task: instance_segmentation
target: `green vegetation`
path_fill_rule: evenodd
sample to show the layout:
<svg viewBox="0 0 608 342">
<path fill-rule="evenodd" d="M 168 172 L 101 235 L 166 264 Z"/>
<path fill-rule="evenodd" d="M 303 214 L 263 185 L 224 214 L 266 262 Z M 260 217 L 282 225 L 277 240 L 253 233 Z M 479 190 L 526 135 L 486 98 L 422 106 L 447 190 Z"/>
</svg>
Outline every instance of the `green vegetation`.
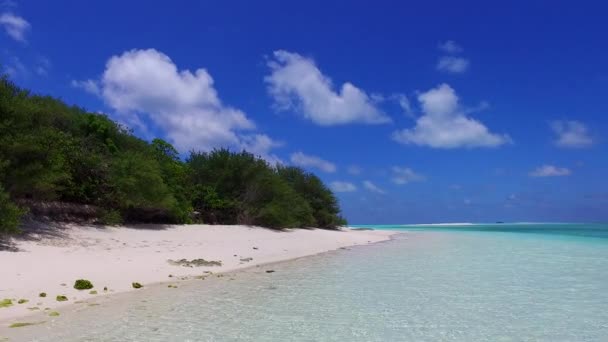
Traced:
<svg viewBox="0 0 608 342">
<path fill-rule="evenodd" d="M 132 285 L 133 288 L 138 289 L 143 287 L 143 285 L 141 285 L 141 284 L 137 282 L 133 282 Z"/>
<path fill-rule="evenodd" d="M 13 303 L 11 299 L 2 299 L 4 300 L 0 301 L 0 308 L 4 308 L 9 307 L 13 305 Z"/>
<path fill-rule="evenodd" d="M 39 297 L 45 297 L 48 295 L 44 292 L 41 292 L 39 295 Z"/>
<path fill-rule="evenodd" d="M 196 223 L 258 225 L 272 228 L 315 227 L 333 229 L 346 223 L 339 215 L 340 210 L 336 198 L 319 178 L 298 168 L 274 166 L 247 151 L 237 152 L 221 149 L 208 152 L 193 152 L 183 161 L 174 146 L 159 138 L 148 142 L 133 135 L 131 131 L 102 114 L 92 113 L 47 96 L 36 95 L 18 87 L 5 77 L 0 77 L 0 232 L 15 232 L 23 214 L 28 211 L 34 216 L 43 216 L 58 220 L 95 222 L 108 225 L 127 223 Z"/>
<path fill-rule="evenodd" d="M 25 299 L 19 299 L 18 302 L 18 304 L 23 304 L 29 302 L 29 300 Z"/>
<path fill-rule="evenodd" d="M 48 314 L 48 315 L 52 317 L 55 317 L 60 315 L 60 313 L 56 311 L 53 311 Z"/>
<path fill-rule="evenodd" d="M 62 295 L 57 295 L 56 298 L 57 301 L 68 301 L 68 298 L 66 296 Z"/>
<path fill-rule="evenodd" d="M 93 290 L 88 293 L 92 295 L 96 295 L 99 293 L 97 291 Z"/>
<path fill-rule="evenodd" d="M 265 161 L 247 152 L 235 153 L 225 149 L 221 149 L 205 153 L 192 152 L 186 163 L 190 170 L 190 183 L 194 185 L 191 189 L 193 208 L 201 213 L 203 221 L 209 223 L 234 224 L 246 224 L 277 228 L 304 227 L 334 228 L 346 223 L 339 215 L 339 210 L 335 196 L 316 176 L 294 167 L 272 167 Z M 295 178 L 303 184 L 296 183 Z"/>
<path fill-rule="evenodd" d="M 74 288 L 78 290 L 82 290 L 91 289 L 94 287 L 92 283 L 88 280 L 84 279 L 79 279 L 75 281 Z"/>
<path fill-rule="evenodd" d="M 9 195 L 4 190 L 0 182 L 0 233 L 13 233 L 18 231 L 20 220 L 25 211 L 10 201 Z M 0 158 L 0 176 L 2 173 L 2 161 Z"/>
<path fill-rule="evenodd" d="M 200 259 L 186 260 L 188 259 L 173 260 L 171 259 L 167 260 L 169 264 L 177 266 L 192 267 L 199 267 L 203 266 L 205 267 L 218 266 L 222 266 L 222 261 L 208 261 L 204 259 L 198 258 Z"/>
<path fill-rule="evenodd" d="M 35 325 L 44 323 L 46 322 L 43 321 L 39 322 L 17 322 L 10 325 L 9 324 L 9 328 L 17 328 L 22 327 Z"/>
</svg>

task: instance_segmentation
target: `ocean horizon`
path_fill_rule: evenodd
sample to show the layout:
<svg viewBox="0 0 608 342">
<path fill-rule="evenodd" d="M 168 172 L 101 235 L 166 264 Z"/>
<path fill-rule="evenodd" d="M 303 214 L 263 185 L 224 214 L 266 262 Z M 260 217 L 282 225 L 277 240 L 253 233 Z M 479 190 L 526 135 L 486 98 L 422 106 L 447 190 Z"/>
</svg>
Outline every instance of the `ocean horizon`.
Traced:
<svg viewBox="0 0 608 342">
<path fill-rule="evenodd" d="M 266 341 L 602 341 L 608 339 L 608 255 L 608 225 L 604 224 L 489 224 L 445 228 L 404 225 L 364 225 L 364 228 L 403 230 L 389 241 L 364 246 L 354 247 L 271 265 L 275 272 L 270 275 L 257 267 L 226 275 L 230 281 L 222 278 L 188 282 L 175 291 L 157 287 L 146 292 L 125 294 L 108 304 L 80 312 L 66 313 L 64 319 L 34 329 L 45 330 L 45 335 L 36 340 L 163 341 L 167 340 L 226 341 L 249 340 Z"/>
</svg>

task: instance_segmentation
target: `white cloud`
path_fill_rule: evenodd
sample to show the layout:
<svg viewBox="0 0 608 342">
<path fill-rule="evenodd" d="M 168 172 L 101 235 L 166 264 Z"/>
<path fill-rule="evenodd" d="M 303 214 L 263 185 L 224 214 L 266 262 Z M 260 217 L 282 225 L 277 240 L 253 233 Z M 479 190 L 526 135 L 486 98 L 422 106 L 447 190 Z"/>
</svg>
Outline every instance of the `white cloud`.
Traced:
<svg viewBox="0 0 608 342">
<path fill-rule="evenodd" d="M 352 165 L 347 168 L 347 172 L 352 175 L 359 175 L 362 173 L 362 169 L 358 166 L 356 165 Z"/>
<path fill-rule="evenodd" d="M 316 168 L 320 170 L 328 173 L 332 173 L 336 171 L 336 165 L 328 161 L 322 159 L 316 156 L 307 155 L 301 152 L 297 152 L 290 155 L 290 159 L 293 164 L 302 167 Z"/>
<path fill-rule="evenodd" d="M 393 94 L 392 99 L 396 101 L 402 109 L 406 115 L 406 116 L 413 117 L 414 113 L 409 100 L 407 96 L 404 94 Z"/>
<path fill-rule="evenodd" d="M 37 75 L 42 76 L 47 76 L 49 71 L 51 67 L 51 63 L 49 59 L 45 57 L 41 56 L 40 55 L 37 59 L 35 68 L 34 70 Z"/>
<path fill-rule="evenodd" d="M 71 86 L 73 87 L 82 89 L 89 93 L 96 95 L 100 95 L 101 93 L 99 86 L 97 81 L 90 79 L 86 80 L 72 80 L 71 82 Z"/>
<path fill-rule="evenodd" d="M 364 180 L 363 183 L 364 188 L 372 192 L 378 193 L 381 194 L 385 194 L 385 191 L 380 188 L 370 181 L 368 180 Z"/>
<path fill-rule="evenodd" d="M 278 146 L 278 142 L 273 142 L 269 137 L 253 133 L 255 125 L 242 111 L 223 104 L 215 88 L 213 79 L 206 69 L 201 68 L 194 71 L 179 69 L 168 56 L 154 49 L 127 51 L 120 55 L 114 56 L 109 59 L 100 81 L 91 80 L 79 81 L 72 81 L 72 85 L 82 88 L 89 92 L 96 93 L 127 122 L 141 122 L 151 121 L 157 126 L 164 129 L 169 140 L 181 151 L 194 150 L 206 151 L 220 146 L 241 149 L 249 149 L 267 159 L 272 161 L 275 157 L 268 154 L 271 148 Z"/>
<path fill-rule="evenodd" d="M 455 54 L 459 53 L 463 51 L 462 47 L 452 40 L 448 40 L 448 41 L 443 42 L 438 45 L 438 48 L 446 53 Z"/>
<path fill-rule="evenodd" d="M 582 148 L 591 146 L 594 143 L 592 138 L 588 135 L 588 128 L 583 123 L 576 121 L 555 121 L 551 123 L 551 127 L 557 136 L 555 143 L 558 147 L 575 148 Z"/>
<path fill-rule="evenodd" d="M 24 65 L 18 57 L 13 56 L 9 59 L 9 63 L 5 66 L 3 71 L 12 79 L 21 78 L 27 78 L 30 76 L 30 72 L 28 68 Z"/>
<path fill-rule="evenodd" d="M 257 134 L 253 135 L 247 135 L 241 137 L 241 147 L 247 151 L 266 160 L 271 164 L 285 164 L 277 155 L 271 153 L 272 149 L 277 148 L 283 146 L 283 143 L 272 139 L 268 136 L 264 134 Z"/>
<path fill-rule="evenodd" d="M 348 182 L 335 181 L 330 183 L 330 187 L 333 191 L 338 192 L 353 192 L 357 190 L 357 187 L 353 184 L 349 182 Z"/>
<path fill-rule="evenodd" d="M 448 56 L 444 56 L 439 59 L 436 68 L 440 71 L 444 71 L 457 74 L 466 72 L 469 66 L 470 62 L 466 59 L 461 57 Z"/>
<path fill-rule="evenodd" d="M 424 176 L 416 173 L 411 168 L 405 167 L 400 167 L 394 166 L 392 169 L 393 174 L 392 181 L 396 184 L 402 185 L 413 182 L 423 181 L 425 178 Z"/>
<path fill-rule="evenodd" d="M 405 144 L 413 144 L 447 149 L 465 147 L 471 148 L 476 147 L 496 147 L 511 142 L 510 136 L 491 133 L 481 122 L 467 116 L 459 104 L 459 100 L 453 88 L 446 84 L 441 84 L 440 86 L 418 95 L 418 99 L 421 105 L 423 115 L 417 119 L 415 127 L 394 132 L 392 137 L 395 141 Z"/>
<path fill-rule="evenodd" d="M 32 26 L 23 18 L 12 13 L 8 12 L 0 15 L 0 25 L 2 25 L 9 36 L 15 40 L 21 42 L 26 42 L 26 33 Z"/>
<path fill-rule="evenodd" d="M 567 176 L 571 174 L 571 172 L 568 168 L 564 168 L 558 167 L 551 165 L 544 165 L 539 167 L 532 171 L 529 175 L 533 177 L 546 177 L 563 176 Z"/>
<path fill-rule="evenodd" d="M 333 88 L 332 81 L 320 71 L 313 60 L 294 53 L 282 50 L 273 52 L 273 58 L 268 63 L 272 73 L 265 78 L 269 93 L 273 97 L 277 110 L 284 110 L 294 109 L 299 111 L 308 119 L 319 125 L 325 126 L 355 123 L 380 124 L 390 122 L 390 118 L 376 106 L 373 99 L 362 90 L 347 82 L 342 85 L 338 93 Z"/>
</svg>

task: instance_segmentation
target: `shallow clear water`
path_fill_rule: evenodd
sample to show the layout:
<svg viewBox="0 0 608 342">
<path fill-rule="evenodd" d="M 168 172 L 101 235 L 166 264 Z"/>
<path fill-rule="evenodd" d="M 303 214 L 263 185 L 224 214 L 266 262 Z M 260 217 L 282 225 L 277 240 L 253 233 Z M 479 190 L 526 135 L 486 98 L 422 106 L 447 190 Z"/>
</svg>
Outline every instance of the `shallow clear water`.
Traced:
<svg viewBox="0 0 608 342">
<path fill-rule="evenodd" d="M 608 240 L 582 234 L 564 234 L 546 233 L 524 234 L 496 231 L 478 231 L 470 229 L 446 230 L 422 229 L 397 236 L 393 241 L 345 250 L 254 269 L 231 276 L 181 284 L 179 290 L 159 287 L 134 294 L 118 296 L 108 304 L 62 315 L 57 321 L 38 326 L 19 333 L 43 335 L 40 341 L 233 341 L 237 340 L 256 341 L 608 341 Z M 266 274 L 266 269 L 275 269 L 276 273 Z"/>
</svg>

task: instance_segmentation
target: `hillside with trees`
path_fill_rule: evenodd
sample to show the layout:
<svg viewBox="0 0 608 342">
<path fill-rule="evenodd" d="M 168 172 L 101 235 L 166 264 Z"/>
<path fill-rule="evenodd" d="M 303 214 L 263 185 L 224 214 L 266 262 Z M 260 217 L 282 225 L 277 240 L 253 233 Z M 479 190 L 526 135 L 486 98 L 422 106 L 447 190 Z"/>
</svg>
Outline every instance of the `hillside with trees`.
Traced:
<svg viewBox="0 0 608 342">
<path fill-rule="evenodd" d="M 332 229 L 344 224 L 336 197 L 318 177 L 299 168 L 289 166 L 271 165 L 251 153 L 219 149 L 209 152 L 191 152 L 184 161 L 176 149 L 166 141 L 159 139 L 148 142 L 136 137 L 131 131 L 101 114 L 88 112 L 83 108 L 68 105 L 53 97 L 36 95 L 17 86 L 5 76 L 0 81 L 0 232 L 16 232 L 23 216 L 43 217 L 53 220 L 84 222 L 113 225 L 124 223 L 176 223 L 245 224 L 274 228 L 313 227 Z"/>
</svg>

